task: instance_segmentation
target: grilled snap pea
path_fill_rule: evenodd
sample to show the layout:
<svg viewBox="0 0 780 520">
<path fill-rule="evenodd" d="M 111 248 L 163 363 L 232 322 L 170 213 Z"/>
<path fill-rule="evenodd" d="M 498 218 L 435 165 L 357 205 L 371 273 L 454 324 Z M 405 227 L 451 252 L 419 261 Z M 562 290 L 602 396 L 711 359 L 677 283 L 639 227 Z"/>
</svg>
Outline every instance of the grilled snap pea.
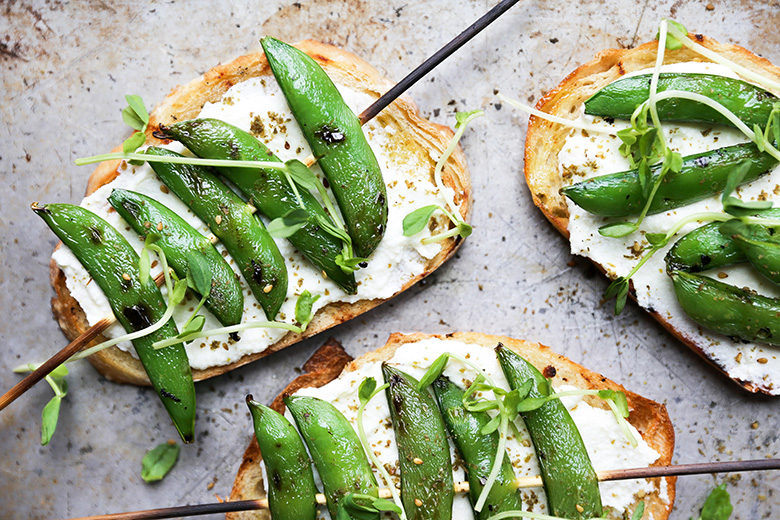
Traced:
<svg viewBox="0 0 780 520">
<path fill-rule="evenodd" d="M 573 519 L 588 519 L 602 516 L 602 506 L 597 477 L 579 432 L 570 415 L 560 400 L 556 399 L 546 403 L 539 409 L 521 414 L 536 451 L 551 515 Z M 535 382 L 529 395 L 533 398 L 545 397 L 547 381 L 536 368 L 517 354 L 499 343 L 496 349 L 499 362 L 511 388 L 516 389 L 530 379 Z"/>
<path fill-rule="evenodd" d="M 665 257 L 667 271 L 677 271 L 696 272 L 723 267 L 729 265 L 746 261 L 746 257 L 735 243 L 734 239 L 720 232 L 722 222 L 712 222 L 693 230 L 676 241 Z"/>
<path fill-rule="evenodd" d="M 252 400 L 251 394 L 246 401 L 252 415 L 256 437 L 262 456 L 268 478 L 268 495 L 269 509 L 273 520 L 315 520 L 317 513 L 316 491 L 311 463 L 305 447 L 297 431 L 285 417 L 270 408 Z"/>
<path fill-rule="evenodd" d="M 751 182 L 771 169 L 778 162 L 768 154 L 760 152 L 754 143 L 747 143 L 722 148 L 684 157 L 680 173 L 668 172 L 661 183 L 650 205 L 649 214 L 659 213 L 699 201 L 723 190 L 730 172 L 745 159 L 750 165 L 742 183 Z M 564 188 L 562 193 L 583 209 L 593 214 L 608 217 L 622 217 L 640 214 L 646 202 L 637 169 L 595 177 Z M 661 164 L 651 167 L 654 180 L 660 172 Z"/>
<path fill-rule="evenodd" d="M 239 268 L 252 292 L 264 310 L 267 319 L 274 320 L 287 294 L 287 272 L 283 258 L 272 238 L 262 223 L 236 194 L 206 168 L 198 166 L 150 162 L 150 164 L 162 182 L 200 218 L 207 223 L 212 232 L 223 244 Z M 181 156 L 174 152 L 160 148 L 153 147 L 146 150 L 147 154 L 161 156 Z"/>
<path fill-rule="evenodd" d="M 433 388 L 446 426 L 461 456 L 464 460 L 469 486 L 469 493 L 472 503 L 476 503 L 490 474 L 499 443 L 499 433 L 495 432 L 485 436 L 480 431 L 490 422 L 490 416 L 485 412 L 470 412 L 465 409 L 462 402 L 464 391 L 443 376 L 434 381 Z M 483 508 L 477 515 L 478 520 L 486 520 L 497 513 L 513 510 L 521 510 L 523 506 L 522 496 L 517 488 L 514 471 L 509 458 L 505 454 L 498 476 L 489 493 Z"/>
<path fill-rule="evenodd" d="M 348 493 L 364 494 L 378 497 L 378 489 L 376 481 L 361 444 L 349 421 L 331 404 L 318 398 L 299 396 L 289 396 L 283 400 L 290 411 L 307 446 L 322 481 L 328 509 L 332 518 L 336 519 L 339 500 Z M 380 519 L 378 513 L 374 519 Z"/>
<path fill-rule="evenodd" d="M 741 80 L 706 74 L 676 73 L 662 73 L 659 77 L 657 91 L 678 90 L 696 93 L 712 99 L 722 104 L 751 128 L 756 124 L 762 127 L 766 125 L 774 103 L 778 100 L 776 96 L 761 88 Z M 629 119 L 636 108 L 648 99 L 652 74 L 628 77 L 618 80 L 601 89 L 585 102 L 585 113 L 593 115 L 623 119 Z M 683 121 L 732 125 L 722 114 L 700 103 L 684 99 L 672 98 L 658 101 L 657 107 L 660 120 Z"/>
<path fill-rule="evenodd" d="M 122 217 L 142 237 L 146 237 L 150 234 L 156 234 L 161 237 L 156 243 L 164 252 L 168 262 L 180 278 L 186 278 L 188 269 L 187 254 L 199 254 L 205 259 L 212 277 L 211 290 L 204 304 L 224 326 L 240 323 L 243 312 L 243 294 L 234 273 L 225 260 L 208 239 L 199 233 L 174 212 L 155 200 L 142 194 L 122 189 L 114 189 L 108 200 Z"/>
<path fill-rule="evenodd" d="M 153 279 L 141 284 L 139 272 L 139 257 L 124 237 L 105 221 L 86 209 L 68 204 L 51 204 L 42 206 L 32 205 L 33 209 L 75 255 L 106 296 L 116 318 L 129 333 L 149 327 L 161 319 L 165 312 L 165 302 Z M 157 350 L 152 347 L 153 342 L 177 336 L 178 332 L 173 320 L 169 320 L 163 327 L 152 333 L 132 341 L 135 349 L 155 390 L 172 419 L 183 441 L 190 442 L 194 441 L 195 403 L 195 391 L 189 363 L 184 347 L 180 344 Z"/>
<path fill-rule="evenodd" d="M 281 162 L 268 148 L 251 134 L 217 119 L 198 119 L 186 121 L 160 128 L 164 135 L 182 143 L 197 156 L 211 159 L 264 161 Z M 288 239 L 308 260 L 349 295 L 358 292 L 354 274 L 347 274 L 334 261 L 342 251 L 342 242 L 323 231 L 316 219 L 331 219 L 317 200 L 308 191 L 299 188 L 299 194 L 304 207 L 310 218 L 308 222 Z M 295 193 L 282 172 L 275 169 L 262 169 L 219 167 L 218 171 L 226 177 L 247 196 L 259 211 L 270 219 L 279 218 L 300 207 Z"/>
<path fill-rule="evenodd" d="M 331 80 L 318 64 L 303 52 L 285 43 L 266 36 L 261 42 L 272 71 L 299 125 L 331 187 L 353 241 L 354 253 L 360 257 L 369 257 L 381 240 L 387 225 L 388 206 L 386 188 L 379 165 L 361 129 L 359 120 L 347 105 Z"/>
<path fill-rule="evenodd" d="M 452 507 L 454 496 L 450 450 L 442 417 L 434 400 L 426 389 L 422 391 L 417 390 L 419 382 L 407 374 L 384 363 L 382 369 L 385 382 L 389 384 L 386 393 L 398 449 L 401 481 L 401 493 L 404 509 L 409 520 L 440 520 L 452 518 Z"/>
<path fill-rule="evenodd" d="M 670 274 L 678 301 L 685 312 L 695 321 L 705 327 L 725 335 L 749 341 L 756 341 L 780 346 L 780 299 L 767 297 L 714 280 L 705 276 L 678 271 Z"/>
</svg>

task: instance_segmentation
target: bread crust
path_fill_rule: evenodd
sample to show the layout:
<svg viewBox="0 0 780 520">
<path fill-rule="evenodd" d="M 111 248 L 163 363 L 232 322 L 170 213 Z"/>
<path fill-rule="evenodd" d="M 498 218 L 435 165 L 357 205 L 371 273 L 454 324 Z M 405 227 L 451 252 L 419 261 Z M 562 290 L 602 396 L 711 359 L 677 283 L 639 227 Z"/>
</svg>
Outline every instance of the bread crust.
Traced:
<svg viewBox="0 0 780 520">
<path fill-rule="evenodd" d="M 635 426 L 647 443 L 659 453 L 660 457 L 653 465 L 671 465 L 674 448 L 674 430 L 665 406 L 627 390 L 615 382 L 573 362 L 544 345 L 514 338 L 470 332 L 458 332 L 450 334 L 396 333 L 391 334 L 386 344 L 378 350 L 369 352 L 354 360 L 338 352 L 342 347 L 332 339 L 316 351 L 304 367 L 306 373 L 293 380 L 273 402 L 270 407 L 281 413 L 285 412 L 282 398 L 306 387 L 320 387 L 337 378 L 340 374 L 354 371 L 369 363 L 381 362 L 390 359 L 398 348 L 406 344 L 433 338 L 458 341 L 493 348 L 499 343 L 521 355 L 540 370 L 550 365 L 556 368 L 555 379 L 579 388 L 619 390 L 625 392 L 631 412 L 628 421 Z M 256 439 L 252 436 L 241 463 L 230 496 L 230 501 L 265 498 L 260 465 L 262 458 Z M 676 477 L 664 477 L 667 485 L 668 504 L 661 500 L 658 493 L 661 479 L 652 479 L 657 491 L 644 497 L 646 509 L 657 520 L 667 520 L 674 502 Z M 270 520 L 270 514 L 266 510 L 228 513 L 227 520 Z M 607 404 L 595 398 L 586 398 L 590 405 L 607 409 Z"/>
<path fill-rule="evenodd" d="M 597 54 L 593 60 L 581 66 L 570 74 L 556 87 L 544 95 L 536 105 L 537 110 L 571 119 L 576 118 L 584 101 L 608 84 L 631 72 L 651 68 L 655 65 L 658 41 L 652 41 L 633 49 L 607 49 Z M 528 125 L 524 161 L 524 173 L 534 203 L 557 230 L 568 239 L 569 213 L 565 198 L 560 191 L 563 186 L 563 180 L 559 172 L 558 154 L 562 148 L 570 129 L 532 115 Z M 690 33 L 688 37 L 705 47 L 753 71 L 762 73 L 780 81 L 780 69 L 768 61 L 737 45 L 723 44 L 707 36 Z M 752 392 L 773 393 L 758 383 L 732 377 L 715 361 L 708 356 L 700 345 L 670 324 L 659 313 L 645 310 L 673 335 L 722 373 L 744 388 Z M 683 46 L 676 50 L 665 50 L 663 63 L 696 62 L 711 62 L 706 58 Z M 593 262 L 605 275 L 609 276 L 606 269 L 597 262 Z"/>
<path fill-rule="evenodd" d="M 156 145 L 165 143 L 151 134 L 160 125 L 195 118 L 205 103 L 217 101 L 235 84 L 253 77 L 273 77 L 263 52 L 239 57 L 228 63 L 216 66 L 199 78 L 174 89 L 151 114 L 147 132 L 147 144 Z M 410 97 L 404 95 L 396 100 L 374 119 L 382 125 L 393 124 L 400 128 L 404 138 L 404 145 L 414 151 L 426 150 L 422 155 L 429 163 L 432 180 L 435 160 L 445 149 L 454 134 L 450 128 L 430 122 L 422 118 Z M 351 53 L 330 45 L 311 40 L 294 44 L 317 61 L 335 82 L 378 97 L 394 85 L 366 62 Z M 295 343 L 355 317 L 383 303 L 386 298 L 348 303 L 334 302 L 318 310 L 304 334 L 288 333 L 264 351 L 244 356 L 230 364 L 193 371 L 193 378 L 198 381 L 219 375 L 273 353 Z M 65 285 L 65 275 L 52 259 L 50 266 L 50 280 L 56 294 L 52 301 L 53 312 L 66 336 L 72 340 L 89 328 L 84 313 Z M 93 355 L 88 358 L 98 371 L 111 381 L 149 386 L 149 380 L 140 362 L 127 352 L 111 347 Z M 470 220 L 472 194 L 466 160 L 461 148 L 457 146 L 442 173 L 443 184 L 453 189 L 464 220 Z M 423 272 L 406 283 L 396 295 L 428 275 L 455 253 L 462 241 L 460 236 L 442 241 L 442 250 L 433 258 L 427 261 Z M 90 177 L 86 189 L 87 196 L 118 176 L 119 161 L 100 163 Z M 435 227 L 446 227 L 448 222 L 442 217 L 435 220 Z M 106 340 L 101 335 L 92 344 Z M 122 151 L 120 146 L 113 151 Z"/>
</svg>

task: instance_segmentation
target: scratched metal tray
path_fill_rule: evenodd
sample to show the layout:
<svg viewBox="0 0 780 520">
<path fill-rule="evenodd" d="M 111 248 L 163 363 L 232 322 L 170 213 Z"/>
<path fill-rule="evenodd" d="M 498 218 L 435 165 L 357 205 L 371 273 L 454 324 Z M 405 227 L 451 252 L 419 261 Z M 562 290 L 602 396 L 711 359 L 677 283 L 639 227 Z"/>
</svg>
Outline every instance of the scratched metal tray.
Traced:
<svg viewBox="0 0 780 520">
<path fill-rule="evenodd" d="M 780 3 L 757 0 L 622 1 L 525 0 L 410 91 L 425 116 L 452 127 L 455 111 L 485 108 L 486 117 L 475 122 L 463 139 L 474 181 L 474 231 L 457 256 L 422 284 L 364 316 L 330 331 L 354 356 L 381 345 L 391 331 L 475 330 L 537 340 L 642 394 L 667 404 L 677 434 L 676 463 L 778 456 L 778 400 L 748 394 L 717 373 L 631 304 L 619 318 L 599 302 L 607 283 L 586 261 L 570 257 L 567 244 L 533 206 L 521 175 L 526 117 L 494 102 L 494 88 L 530 103 L 601 48 L 636 45 L 653 37 L 661 16 L 673 16 L 692 30 L 745 46 L 780 64 Z M 150 104 L 160 100 L 172 86 L 188 81 L 216 64 L 259 48 L 258 38 L 268 33 L 289 41 L 314 38 L 347 47 L 396 81 L 496 2 L 447 0 L 420 2 L 233 1 L 229 2 L 107 2 L 92 0 L 83 2 L 0 2 L 0 65 L 2 69 L 0 160 L 0 346 L 0 391 L 5 391 L 19 379 L 10 369 L 21 362 L 41 361 L 66 343 L 49 310 L 48 261 L 56 240 L 27 207 L 33 200 L 79 202 L 91 169 L 75 167 L 72 159 L 109 150 L 126 136 L 119 114 L 125 93 L 139 93 Z M 6 519 L 68 517 L 210 501 L 227 496 L 252 428 L 242 401 L 248 392 L 266 403 L 281 390 L 325 337 L 317 337 L 259 362 L 198 385 L 198 443 L 183 448 L 178 465 L 163 482 L 149 486 L 140 479 L 140 460 L 147 449 L 176 435 L 150 390 L 108 383 L 86 363 L 74 365 L 58 428 L 50 446 L 39 446 L 40 411 L 52 393 L 41 384 L 0 414 L 0 516 Z M 738 519 L 778 518 L 780 472 L 727 477 Z M 675 518 L 688 519 L 723 475 L 680 478 Z"/>
</svg>

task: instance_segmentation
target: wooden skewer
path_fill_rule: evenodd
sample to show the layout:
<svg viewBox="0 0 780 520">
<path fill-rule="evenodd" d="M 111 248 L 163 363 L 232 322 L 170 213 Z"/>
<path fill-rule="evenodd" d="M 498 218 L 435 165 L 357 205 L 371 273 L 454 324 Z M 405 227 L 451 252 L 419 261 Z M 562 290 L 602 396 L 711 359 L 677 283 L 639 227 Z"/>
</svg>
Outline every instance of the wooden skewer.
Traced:
<svg viewBox="0 0 780 520">
<path fill-rule="evenodd" d="M 484 29 L 520 0 L 503 0 L 475 22 L 420 65 L 360 114 L 359 118 L 361 126 L 372 119 L 383 109 L 434 68 Z M 53 356 L 11 389 L 0 397 L 0 411 L 33 386 L 66 360 L 79 351 L 87 344 L 115 322 L 115 317 L 111 315 L 102 319 Z M 307 166 L 311 166 L 317 160 L 312 154 L 304 161 Z M 210 239 L 214 244 L 217 239 L 212 235 Z M 159 285 L 163 282 L 157 279 Z"/>
<path fill-rule="evenodd" d="M 599 481 L 629 480 L 633 479 L 700 474 L 765 470 L 780 470 L 780 459 L 759 459 L 757 460 L 717 462 L 694 464 L 662 466 L 655 466 L 605 471 L 597 473 Z M 257 499 L 229 502 L 223 502 L 163 508 L 140 511 L 83 517 L 70 520 L 149 520 L 255 510 L 268 509 L 268 499 Z M 541 477 L 522 477 L 517 479 L 518 488 L 542 487 Z M 465 493 L 469 491 L 469 482 L 459 482 L 454 485 L 455 493 Z M 383 488 L 378 490 L 380 498 L 391 498 L 390 489 Z M 326 501 L 324 494 L 316 494 L 318 504 L 324 505 Z"/>
</svg>

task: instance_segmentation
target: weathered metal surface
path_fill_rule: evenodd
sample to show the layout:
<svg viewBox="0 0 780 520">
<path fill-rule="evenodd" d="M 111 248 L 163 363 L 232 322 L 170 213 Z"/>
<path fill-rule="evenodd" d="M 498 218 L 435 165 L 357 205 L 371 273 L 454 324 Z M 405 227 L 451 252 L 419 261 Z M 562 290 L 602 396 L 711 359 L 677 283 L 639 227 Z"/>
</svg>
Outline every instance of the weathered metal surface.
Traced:
<svg viewBox="0 0 780 520">
<path fill-rule="evenodd" d="M 455 111 L 483 107 L 487 114 L 468 130 L 463 141 L 474 180 L 474 232 L 456 257 L 419 286 L 366 315 L 331 331 L 354 356 L 380 346 L 391 331 L 475 330 L 537 340 L 640 393 L 667 404 L 677 434 L 676 463 L 778 456 L 778 400 L 747 394 L 696 357 L 631 304 L 619 318 L 599 302 L 607 283 L 587 262 L 570 257 L 568 246 L 533 206 L 521 175 L 525 117 L 495 103 L 494 89 L 531 102 L 603 47 L 636 45 L 653 37 L 659 17 L 672 16 L 698 32 L 743 45 L 780 64 L 780 6 L 777 2 L 724 0 L 670 1 L 525 0 L 411 90 L 423 114 L 452 127 Z M 389 77 L 397 80 L 495 3 L 460 0 L 413 2 L 352 1 L 234 2 L 0 2 L 0 66 L 3 70 L 0 116 L 0 298 L 0 391 L 5 391 L 20 379 L 10 369 L 21 362 L 41 361 L 66 343 L 49 311 L 48 259 L 57 240 L 27 208 L 33 200 L 79 202 L 91 169 L 73 166 L 73 158 L 109 150 L 126 136 L 119 115 L 125 93 L 139 93 L 150 103 L 217 63 L 259 48 L 258 38 L 266 33 L 291 41 L 310 37 L 341 45 L 368 60 Z M 49 447 L 39 447 L 40 412 L 52 393 L 42 384 L 0 413 L 0 516 L 7 519 L 66 517 L 208 501 L 227 495 L 252 428 L 243 401 L 247 392 L 268 403 L 323 339 L 316 338 L 199 386 L 198 443 L 183 448 L 177 467 L 163 482 L 149 486 L 140 479 L 140 461 L 146 450 L 174 435 L 150 390 L 108 383 L 85 363 L 74 365 L 57 432 Z M 727 477 L 739 519 L 776 518 L 780 500 L 780 472 Z M 681 477 L 674 518 L 689 518 L 721 477 Z"/>
</svg>

